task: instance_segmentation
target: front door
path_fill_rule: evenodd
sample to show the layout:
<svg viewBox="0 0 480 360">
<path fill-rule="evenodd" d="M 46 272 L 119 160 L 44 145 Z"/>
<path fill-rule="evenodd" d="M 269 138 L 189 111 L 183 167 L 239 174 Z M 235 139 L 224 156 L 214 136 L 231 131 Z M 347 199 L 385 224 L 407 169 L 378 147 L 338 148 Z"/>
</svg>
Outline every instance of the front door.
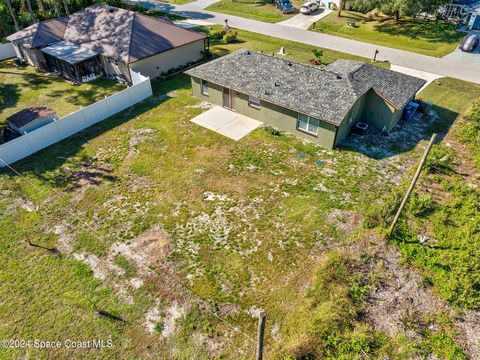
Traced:
<svg viewBox="0 0 480 360">
<path fill-rule="evenodd" d="M 231 89 L 227 88 L 223 88 L 223 106 L 226 108 L 231 109 L 233 108 L 233 104 L 232 93 Z"/>
</svg>

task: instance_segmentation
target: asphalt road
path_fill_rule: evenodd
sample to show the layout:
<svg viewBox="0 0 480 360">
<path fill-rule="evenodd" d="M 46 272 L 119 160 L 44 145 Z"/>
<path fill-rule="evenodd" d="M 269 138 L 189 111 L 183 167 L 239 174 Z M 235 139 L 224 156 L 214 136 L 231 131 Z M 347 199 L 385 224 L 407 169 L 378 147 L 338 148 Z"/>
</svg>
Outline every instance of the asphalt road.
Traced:
<svg viewBox="0 0 480 360">
<path fill-rule="evenodd" d="M 180 15 L 193 19 L 197 19 L 216 24 L 225 24 L 224 20 L 228 18 L 228 23 L 231 27 L 307 44 L 369 58 L 373 58 L 375 50 L 379 50 L 376 60 L 389 62 L 392 64 L 417 70 L 455 78 L 480 84 L 480 58 L 476 61 L 465 62 L 460 58 L 438 58 L 376 45 L 306 30 L 280 24 L 273 24 L 204 10 L 207 6 L 219 0 L 198 0 L 194 2 L 182 5 L 174 5 L 153 0 L 143 1 L 130 0 L 129 3 L 134 3 L 149 8 Z"/>
</svg>

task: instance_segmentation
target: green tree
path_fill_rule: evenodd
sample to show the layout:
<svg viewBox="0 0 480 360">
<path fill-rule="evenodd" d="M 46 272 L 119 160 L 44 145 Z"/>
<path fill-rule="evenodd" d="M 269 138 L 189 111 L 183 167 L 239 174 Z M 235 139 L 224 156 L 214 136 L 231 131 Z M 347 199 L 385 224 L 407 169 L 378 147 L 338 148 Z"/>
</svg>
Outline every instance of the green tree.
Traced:
<svg viewBox="0 0 480 360">
<path fill-rule="evenodd" d="M 449 3 L 449 0 L 352 0 L 352 7 L 357 10 L 363 12 L 367 12 L 377 8 L 381 10 L 384 13 L 388 15 L 394 16 L 397 21 L 404 16 L 413 16 L 421 12 L 433 13 L 437 11 L 440 6 Z"/>
</svg>

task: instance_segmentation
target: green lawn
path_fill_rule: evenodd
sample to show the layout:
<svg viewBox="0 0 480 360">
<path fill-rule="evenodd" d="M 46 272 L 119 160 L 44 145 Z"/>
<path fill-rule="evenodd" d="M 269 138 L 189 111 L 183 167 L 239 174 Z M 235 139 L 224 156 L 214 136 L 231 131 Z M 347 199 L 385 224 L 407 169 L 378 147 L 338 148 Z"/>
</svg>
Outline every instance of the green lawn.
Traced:
<svg viewBox="0 0 480 360">
<path fill-rule="evenodd" d="M 350 11 L 342 11 L 342 17 L 338 17 L 336 12 L 329 15 L 316 23 L 315 27 L 309 29 L 313 31 L 322 32 L 351 39 L 380 45 L 437 57 L 442 57 L 454 51 L 464 34 L 455 30 L 454 25 L 449 23 L 424 22 L 420 21 L 417 22 L 405 19 L 398 22 L 385 17 L 381 17 L 370 20 L 364 14 Z M 355 22 L 356 26 L 352 27 L 348 26 L 348 22 Z"/>
<path fill-rule="evenodd" d="M 479 230 L 480 219 L 479 217 L 480 191 L 477 185 L 480 160 L 478 153 L 478 142 L 480 117 L 475 109 L 469 110 L 470 106 L 480 100 L 480 85 L 445 78 L 431 84 L 421 93 L 420 97 L 433 100 L 435 104 L 434 110 L 443 118 L 430 131 L 440 132 L 449 131 L 442 142 L 433 148 L 419 182 L 408 204 L 401 223 L 392 240 L 402 252 L 406 263 L 420 269 L 426 286 L 433 286 L 438 293 L 451 304 L 460 308 L 478 308 L 480 304 L 480 269 L 478 261 Z M 428 236 L 431 247 L 425 247 L 418 241 L 418 236 Z M 405 182 L 401 187 L 392 190 L 392 194 L 403 194 L 407 185 Z M 395 203 L 395 196 L 387 196 L 385 203 Z M 383 212 L 387 219 L 391 216 Z"/>
<path fill-rule="evenodd" d="M 239 0 L 240 1 L 222 0 L 213 4 L 208 7 L 207 10 L 217 12 L 223 13 L 266 22 L 274 23 L 286 20 L 299 13 L 298 8 L 300 2 L 296 1 L 292 2 L 296 8 L 294 13 L 288 14 L 282 14 L 271 1 Z"/>
<path fill-rule="evenodd" d="M 54 76 L 48 76 L 39 72 L 35 68 L 28 66 L 17 68 L 13 67 L 11 61 L 0 62 L 0 114 L 3 119 L 27 107 L 44 105 L 49 107 L 56 111 L 58 116 L 62 117 L 84 106 L 91 104 L 107 96 L 117 92 L 125 88 L 125 86 L 106 79 L 99 79 L 87 84 L 83 84 L 79 86 L 74 86 L 61 79 Z"/>
<path fill-rule="evenodd" d="M 313 50 L 322 48 L 286 40 L 241 30 L 234 29 L 238 34 L 238 41 L 233 43 L 227 44 L 220 40 L 212 40 L 212 51 L 215 55 L 222 56 L 241 49 L 248 49 L 256 51 L 260 51 L 280 57 L 300 62 L 307 63 L 312 59 L 314 59 Z M 369 59 L 327 49 L 323 49 L 323 55 L 321 59 L 323 64 L 328 64 L 338 59 L 342 59 L 362 61 L 374 64 L 381 67 L 390 68 L 389 62 L 374 62 Z M 200 28 L 199 31 L 206 32 L 221 28 L 220 26 L 214 26 L 212 27 Z M 282 46 L 288 54 L 287 56 L 276 55 Z"/>
<path fill-rule="evenodd" d="M 371 358 L 412 358 L 458 350 L 452 332 L 442 324 L 410 337 L 406 331 L 392 337 L 373 328 L 364 318 L 365 297 L 382 271 L 368 250 L 370 241 L 357 237 L 354 232 L 365 208 L 393 189 L 396 178 L 411 158 L 407 152 L 391 159 L 375 160 L 356 151 L 329 151 L 267 127 L 260 128 L 237 143 L 189 121 L 206 109 L 191 93 L 190 79 L 181 75 L 165 81 L 153 81 L 154 96 L 139 105 L 14 165 L 25 179 L 5 170 L 0 172 L 0 296 L 0 334 L 1 338 L 78 339 L 113 339 L 115 348 L 96 353 L 92 351 L 0 349 L 0 358 L 28 356 L 35 358 L 98 357 L 129 358 L 217 358 L 251 359 L 256 344 L 211 314 L 215 313 L 255 339 L 257 308 L 267 312 L 266 353 L 270 358 L 355 358 L 360 353 Z M 213 44 L 213 53 L 224 54 L 240 47 L 275 51 L 283 41 L 239 31 L 241 44 Z M 308 61 L 311 48 L 288 42 L 287 49 L 293 59 Z M 91 303 L 128 321 L 123 323 L 95 315 Z M 62 256 L 29 246 L 27 240 L 39 245 L 59 248 Z M 166 247 L 134 248 L 161 237 Z M 445 347 L 433 346 L 441 334 Z M 143 261 L 151 256 L 154 260 L 148 265 Z M 55 83 L 46 83 L 44 93 Z M 330 52 L 331 57 L 344 55 Z"/>
</svg>

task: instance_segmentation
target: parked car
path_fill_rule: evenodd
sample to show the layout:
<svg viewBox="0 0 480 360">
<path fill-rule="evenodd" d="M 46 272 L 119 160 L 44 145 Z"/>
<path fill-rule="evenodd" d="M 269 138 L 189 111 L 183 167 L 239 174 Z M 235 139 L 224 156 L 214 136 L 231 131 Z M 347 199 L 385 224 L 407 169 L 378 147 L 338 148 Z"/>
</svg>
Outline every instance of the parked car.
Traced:
<svg viewBox="0 0 480 360">
<path fill-rule="evenodd" d="M 284 14 L 292 13 L 296 10 L 295 9 L 293 5 L 290 1 L 291 0 L 278 0 L 275 2 L 277 9 L 278 9 Z"/>
<path fill-rule="evenodd" d="M 315 11 L 319 8 L 319 4 L 315 2 L 310 1 L 305 3 L 300 7 L 300 12 L 303 14 L 308 15 Z"/>
<path fill-rule="evenodd" d="M 463 51 L 468 52 L 472 52 L 475 50 L 479 43 L 479 37 L 476 35 L 468 35 L 466 36 L 465 36 L 460 45 L 460 49 Z"/>
</svg>

